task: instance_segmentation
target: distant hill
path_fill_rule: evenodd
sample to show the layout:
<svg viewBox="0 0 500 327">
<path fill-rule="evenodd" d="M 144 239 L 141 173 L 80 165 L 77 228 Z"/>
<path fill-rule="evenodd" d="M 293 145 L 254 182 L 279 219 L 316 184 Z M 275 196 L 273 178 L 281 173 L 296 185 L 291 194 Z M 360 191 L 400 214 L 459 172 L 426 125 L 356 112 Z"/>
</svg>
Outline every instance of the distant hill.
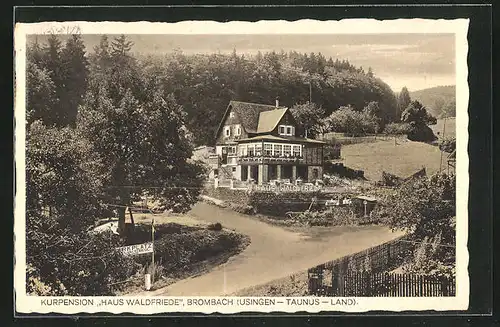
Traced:
<svg viewBox="0 0 500 327">
<path fill-rule="evenodd" d="M 451 117 L 455 117 L 455 85 L 451 85 L 447 86 L 439 86 L 416 91 L 410 92 L 410 96 L 412 100 L 417 100 L 423 104 L 428 110 L 432 115 L 438 118 Z"/>
</svg>

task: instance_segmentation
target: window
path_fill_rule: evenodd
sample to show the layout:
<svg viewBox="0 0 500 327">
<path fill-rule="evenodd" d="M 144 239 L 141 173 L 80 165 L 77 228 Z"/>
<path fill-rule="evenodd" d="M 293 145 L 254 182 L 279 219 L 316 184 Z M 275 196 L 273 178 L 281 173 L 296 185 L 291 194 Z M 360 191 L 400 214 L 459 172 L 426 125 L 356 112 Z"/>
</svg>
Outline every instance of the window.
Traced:
<svg viewBox="0 0 500 327">
<path fill-rule="evenodd" d="M 236 172 L 236 167 L 232 167 L 232 172 Z"/>
<path fill-rule="evenodd" d="M 294 145 L 293 148 L 293 156 L 297 157 L 301 155 L 301 146 L 299 145 Z"/>
<path fill-rule="evenodd" d="M 277 156 L 281 156 L 282 154 L 282 145 L 280 144 L 275 144 L 273 145 L 274 149 L 274 155 Z"/>
<path fill-rule="evenodd" d="M 280 135 L 291 136 L 295 135 L 294 134 L 294 127 L 289 125 L 280 125 L 278 130 Z"/>
<path fill-rule="evenodd" d="M 268 143 L 265 143 L 264 146 L 264 155 L 268 156 L 272 155 L 272 144 Z"/>
<path fill-rule="evenodd" d="M 235 154 L 236 152 L 236 146 L 230 146 L 228 147 L 227 148 L 227 153 L 230 154 Z"/>
<path fill-rule="evenodd" d="M 255 153 L 254 145 L 248 145 L 247 152 L 248 150 L 248 155 L 251 156 L 253 156 Z"/>
<path fill-rule="evenodd" d="M 234 112 L 230 112 L 230 113 L 229 117 L 232 118 L 236 117 L 235 116 Z"/>
<path fill-rule="evenodd" d="M 260 144 L 256 144 L 255 147 L 255 155 L 258 156 L 262 155 L 262 144 L 258 143 Z"/>
<path fill-rule="evenodd" d="M 240 156 L 242 156 L 246 155 L 246 147 L 247 149 L 246 145 L 239 145 L 239 152 Z"/>
<path fill-rule="evenodd" d="M 284 155 L 286 156 L 290 156 L 291 154 L 291 146 L 289 145 L 284 145 Z"/>
<path fill-rule="evenodd" d="M 237 136 L 241 135 L 241 129 L 240 125 L 236 125 L 235 130 L 235 135 Z"/>
<path fill-rule="evenodd" d="M 225 126 L 224 129 L 224 133 L 225 137 L 229 137 L 230 135 L 230 126 Z"/>
</svg>

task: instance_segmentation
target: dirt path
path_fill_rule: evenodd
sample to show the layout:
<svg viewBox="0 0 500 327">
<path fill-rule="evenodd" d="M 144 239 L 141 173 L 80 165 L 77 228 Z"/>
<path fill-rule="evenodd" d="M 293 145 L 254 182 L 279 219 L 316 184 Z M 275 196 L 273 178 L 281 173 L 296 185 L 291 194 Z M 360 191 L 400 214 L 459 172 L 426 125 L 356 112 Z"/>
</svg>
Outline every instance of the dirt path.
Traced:
<svg viewBox="0 0 500 327">
<path fill-rule="evenodd" d="M 251 244 L 240 254 L 232 258 L 223 265 L 206 274 L 182 280 L 159 290 L 137 294 L 147 296 L 208 296 L 227 295 L 251 286 L 259 285 L 291 274 L 339 257 L 388 241 L 401 235 L 397 233 L 392 233 L 389 229 L 375 226 L 359 227 L 343 227 L 331 228 L 325 233 L 316 233 L 312 236 L 289 231 L 279 227 L 270 225 L 247 216 L 241 215 L 230 210 L 199 202 L 189 214 L 194 218 L 210 222 L 219 222 L 225 227 L 247 235 L 251 238 Z"/>
</svg>

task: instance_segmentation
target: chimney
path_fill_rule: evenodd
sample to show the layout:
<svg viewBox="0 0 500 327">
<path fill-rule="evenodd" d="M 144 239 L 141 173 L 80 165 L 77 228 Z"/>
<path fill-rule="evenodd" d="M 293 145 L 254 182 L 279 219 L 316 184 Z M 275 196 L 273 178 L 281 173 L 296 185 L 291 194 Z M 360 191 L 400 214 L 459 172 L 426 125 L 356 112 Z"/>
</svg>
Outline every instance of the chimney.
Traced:
<svg viewBox="0 0 500 327">
<path fill-rule="evenodd" d="M 275 105 L 277 109 L 279 106 L 279 98 L 277 95 L 275 102 Z"/>
</svg>

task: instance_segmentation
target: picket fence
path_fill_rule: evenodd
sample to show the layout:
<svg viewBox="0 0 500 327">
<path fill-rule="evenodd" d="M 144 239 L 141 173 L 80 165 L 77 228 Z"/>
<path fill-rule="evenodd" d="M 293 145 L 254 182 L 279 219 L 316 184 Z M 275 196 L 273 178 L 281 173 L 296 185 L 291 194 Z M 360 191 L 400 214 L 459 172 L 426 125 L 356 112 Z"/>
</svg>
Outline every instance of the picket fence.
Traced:
<svg viewBox="0 0 500 327">
<path fill-rule="evenodd" d="M 375 247 L 319 265 L 308 270 L 308 287 L 310 295 L 325 296 L 419 296 L 455 296 L 455 282 L 453 278 L 411 274 L 399 274 L 386 272 L 399 266 L 407 256 L 411 254 L 414 248 L 413 243 L 408 241 L 409 237 L 405 235 Z"/>
<path fill-rule="evenodd" d="M 455 296 L 455 278 L 451 277 L 393 273 L 381 272 L 382 273 L 359 272 L 351 272 L 341 275 L 332 277 L 331 285 L 313 285 L 319 279 L 310 279 L 310 288 L 315 289 L 315 295 L 324 296 L 355 297 L 438 297 Z"/>
</svg>

